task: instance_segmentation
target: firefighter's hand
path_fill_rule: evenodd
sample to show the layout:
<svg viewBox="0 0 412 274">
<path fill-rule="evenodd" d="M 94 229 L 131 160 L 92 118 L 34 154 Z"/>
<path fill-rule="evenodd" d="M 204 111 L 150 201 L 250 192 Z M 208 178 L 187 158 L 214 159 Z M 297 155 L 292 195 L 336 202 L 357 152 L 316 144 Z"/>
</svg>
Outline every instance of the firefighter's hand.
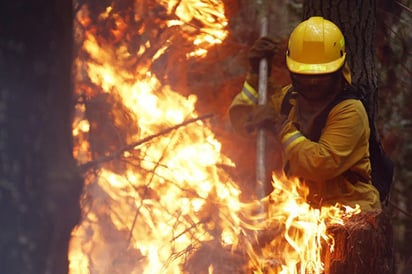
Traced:
<svg viewBox="0 0 412 274">
<path fill-rule="evenodd" d="M 259 70 L 259 64 L 261 59 L 266 58 L 268 63 L 269 73 L 270 75 L 271 68 L 271 64 L 273 60 L 274 55 L 278 52 L 280 47 L 279 42 L 272 39 L 268 37 L 262 37 L 257 39 L 254 44 L 250 49 L 248 53 L 248 58 L 250 65 L 252 73 L 258 74 Z"/>
<path fill-rule="evenodd" d="M 272 106 L 267 104 L 265 105 L 257 105 L 251 112 L 248 116 L 245 124 L 245 128 L 247 132 L 252 132 L 259 128 L 263 128 L 277 133 L 281 125 L 286 118 L 277 113 Z"/>
</svg>

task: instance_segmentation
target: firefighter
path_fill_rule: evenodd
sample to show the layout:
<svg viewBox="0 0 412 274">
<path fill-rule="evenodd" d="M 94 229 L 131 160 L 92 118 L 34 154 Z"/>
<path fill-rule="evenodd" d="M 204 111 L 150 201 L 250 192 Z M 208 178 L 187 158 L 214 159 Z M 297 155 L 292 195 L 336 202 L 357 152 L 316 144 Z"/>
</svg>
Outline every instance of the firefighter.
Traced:
<svg viewBox="0 0 412 274">
<path fill-rule="evenodd" d="M 290 35 L 286 55 L 286 65 L 290 74 L 291 84 L 281 88 L 274 87 L 272 78 L 268 82 L 268 95 L 270 99 L 267 105 L 257 105 L 258 64 L 261 58 L 267 58 L 271 71 L 271 62 L 279 47 L 274 41 L 267 37 L 259 38 L 249 51 L 250 69 L 240 93 L 236 95 L 229 109 L 229 116 L 234 129 L 242 135 L 251 136 L 257 128 L 264 127 L 275 134 L 281 145 L 283 170 L 287 176 L 302 179 L 309 188 L 308 201 L 315 207 L 327 205 L 343 204 L 354 207 L 358 204 L 363 211 L 381 208 L 379 193 L 371 183 L 371 168 L 368 149 L 370 132 L 367 113 L 361 101 L 354 99 L 342 100 L 328 112 L 324 126 L 320 129 L 316 129 L 320 115 L 340 93 L 346 92 L 351 85 L 351 76 L 346 57 L 344 36 L 336 25 L 323 17 L 314 16 L 297 25 Z"/>
</svg>

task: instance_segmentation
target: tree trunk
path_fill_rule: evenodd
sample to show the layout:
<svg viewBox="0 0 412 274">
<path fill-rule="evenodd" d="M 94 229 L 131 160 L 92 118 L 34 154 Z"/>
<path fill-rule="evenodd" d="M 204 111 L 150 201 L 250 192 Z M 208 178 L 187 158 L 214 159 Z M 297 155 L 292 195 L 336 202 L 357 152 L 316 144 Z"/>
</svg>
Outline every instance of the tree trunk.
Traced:
<svg viewBox="0 0 412 274">
<path fill-rule="evenodd" d="M 71 231 L 78 220 L 80 212 L 79 199 L 82 187 L 82 180 L 78 173 L 72 154 L 71 114 L 73 105 L 72 98 L 71 68 L 72 64 L 72 8 L 71 1 L 54 0 L 19 1 L 3 1 L 0 7 L 0 97 L 0 165 L 1 169 L 0 194 L 0 215 L 2 222 L 2 232 L 0 236 L 0 262 L 2 273 L 14 274 L 31 273 L 67 273 L 68 267 L 67 254 Z"/>
<path fill-rule="evenodd" d="M 328 232 L 334 236 L 335 242 L 335 250 L 331 253 L 326 247 L 324 250 L 325 274 L 344 274 L 349 273 L 358 274 L 389 274 L 394 273 L 393 249 L 391 243 L 392 228 L 388 217 L 381 210 L 361 213 L 352 217 L 346 221 L 344 225 L 333 225 L 328 228 Z"/>
<path fill-rule="evenodd" d="M 365 1 L 363 0 L 335 0 L 331 1 L 317 0 L 312 0 L 308 1 L 304 1 L 304 19 L 316 15 L 321 15 L 337 24 L 342 31 L 345 37 L 348 60 L 352 73 L 352 79 L 353 83 L 360 88 L 363 94 L 367 99 L 369 109 L 368 110 L 374 120 L 377 109 L 377 77 L 375 55 L 375 35 L 376 13 L 376 5 L 374 0 Z"/>
<path fill-rule="evenodd" d="M 369 112 L 374 122 L 377 116 L 377 105 L 378 99 L 377 77 L 375 57 L 375 32 L 376 12 L 375 1 L 349 0 L 336 0 L 332 1 L 316 0 L 304 1 L 304 19 L 316 15 L 321 15 L 337 24 L 343 32 L 346 42 L 346 49 L 348 53 L 348 62 L 351 68 L 353 84 L 359 87 L 367 100 Z M 336 241 L 335 252 L 325 255 L 326 273 L 330 274 L 351 273 L 394 273 L 394 266 L 392 246 L 392 225 L 390 221 L 382 212 L 378 213 L 364 213 L 351 220 L 344 226 L 329 228 L 335 236 Z"/>
</svg>

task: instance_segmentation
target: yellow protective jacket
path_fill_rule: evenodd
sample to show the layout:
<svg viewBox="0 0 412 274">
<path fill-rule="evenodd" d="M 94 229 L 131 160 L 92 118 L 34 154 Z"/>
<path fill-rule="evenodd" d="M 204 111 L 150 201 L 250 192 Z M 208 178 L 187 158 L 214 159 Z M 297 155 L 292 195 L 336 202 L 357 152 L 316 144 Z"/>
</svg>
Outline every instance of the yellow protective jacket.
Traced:
<svg viewBox="0 0 412 274">
<path fill-rule="evenodd" d="M 295 112 L 298 107 L 295 100 L 291 100 L 292 107 L 288 115 L 288 119 L 282 126 L 278 136 L 283 148 L 283 162 L 287 175 L 291 177 L 296 177 L 304 180 L 309 187 L 310 193 L 308 199 L 314 206 L 331 205 L 338 203 L 354 207 L 357 203 L 363 211 L 381 208 L 378 191 L 371 183 L 371 169 L 369 157 L 369 137 L 370 131 L 367 114 L 361 101 L 353 99 L 348 99 L 339 103 L 330 111 L 318 141 L 312 141 L 294 126 L 299 123 L 299 115 Z M 240 133 L 244 135 L 248 134 L 242 126 L 246 119 L 248 111 L 256 104 L 257 92 L 253 87 L 256 80 L 253 76 L 248 76 L 242 90 L 234 99 L 229 109 L 229 114 L 232 125 Z M 279 113 L 285 97 L 290 86 L 287 86 L 280 90 L 276 90 L 271 97 L 270 103 Z"/>
</svg>

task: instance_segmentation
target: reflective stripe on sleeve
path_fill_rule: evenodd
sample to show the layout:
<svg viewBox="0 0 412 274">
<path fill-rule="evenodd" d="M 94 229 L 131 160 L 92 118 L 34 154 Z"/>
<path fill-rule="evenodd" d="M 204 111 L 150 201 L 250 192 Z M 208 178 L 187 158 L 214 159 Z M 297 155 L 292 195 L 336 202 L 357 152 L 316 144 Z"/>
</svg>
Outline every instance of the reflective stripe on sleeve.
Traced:
<svg viewBox="0 0 412 274">
<path fill-rule="evenodd" d="M 254 104 L 257 104 L 258 98 L 258 94 L 254 88 L 246 81 L 245 80 L 244 85 L 242 91 L 242 97 L 246 99 Z"/>
<path fill-rule="evenodd" d="M 282 145 L 285 151 L 287 151 L 297 144 L 303 141 L 305 138 L 300 131 L 296 130 L 292 132 L 285 135 L 282 139 Z"/>
</svg>

